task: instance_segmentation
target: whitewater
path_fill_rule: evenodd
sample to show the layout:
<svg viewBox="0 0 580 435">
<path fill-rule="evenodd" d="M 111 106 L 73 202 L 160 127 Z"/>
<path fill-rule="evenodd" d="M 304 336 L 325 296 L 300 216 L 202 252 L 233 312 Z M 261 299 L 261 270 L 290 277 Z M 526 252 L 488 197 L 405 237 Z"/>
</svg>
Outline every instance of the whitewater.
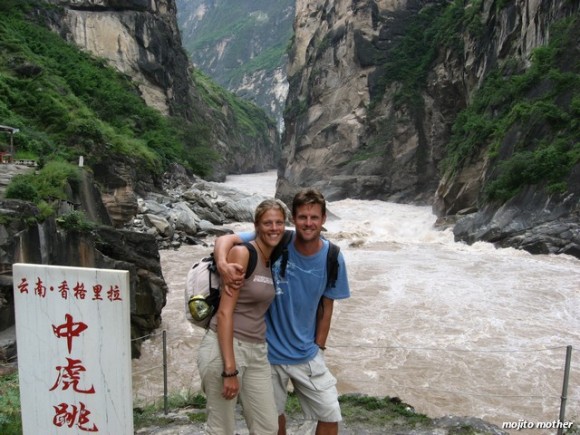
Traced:
<svg viewBox="0 0 580 435">
<path fill-rule="evenodd" d="M 513 249 L 498 249 L 487 243 L 466 244 L 454 242 L 452 230 L 437 231 L 431 208 L 385 202 L 347 199 L 328 203 L 329 217 L 324 235 L 339 245 L 345 257 L 352 297 L 335 304 L 332 326 L 325 354 L 327 362 L 338 379 L 338 392 L 398 397 L 429 417 L 452 415 L 478 417 L 521 434 L 554 434 L 554 429 L 540 429 L 537 423 L 557 421 L 560 409 L 567 346 L 573 347 L 565 421 L 580 421 L 580 260 L 570 256 L 536 255 Z M 185 246 L 176 251 L 161 251 L 162 270 L 170 290 L 161 328 L 167 332 L 168 354 L 168 388 L 170 392 L 199 391 L 199 378 L 195 361 L 197 348 L 204 331 L 187 323 L 184 316 L 183 287 L 187 270 L 193 261 L 211 251 L 213 240 L 209 239 L 206 246 Z M 162 353 L 161 333 L 143 344 L 143 357 L 133 362 L 135 400 L 158 400 L 163 393 L 162 371 L 150 369 L 160 364 Z M 229 176 L 225 183 L 245 192 L 274 196 L 276 172 L 259 174 Z M 235 231 L 251 228 L 250 223 L 234 223 L 228 226 Z M 534 422 L 534 428 L 517 428 L 518 421 Z"/>
</svg>

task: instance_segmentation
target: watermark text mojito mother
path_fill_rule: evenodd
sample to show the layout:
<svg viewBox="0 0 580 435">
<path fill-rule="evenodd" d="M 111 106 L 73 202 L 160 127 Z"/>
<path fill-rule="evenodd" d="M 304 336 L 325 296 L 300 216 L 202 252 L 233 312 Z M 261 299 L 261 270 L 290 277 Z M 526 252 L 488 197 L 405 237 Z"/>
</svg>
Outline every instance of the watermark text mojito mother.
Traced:
<svg viewBox="0 0 580 435">
<path fill-rule="evenodd" d="M 502 429 L 512 429 L 516 430 L 529 429 L 571 429 L 574 423 L 569 421 L 565 421 L 563 422 L 558 420 L 548 421 L 529 421 L 521 419 L 517 421 L 505 422 L 502 423 Z"/>
</svg>

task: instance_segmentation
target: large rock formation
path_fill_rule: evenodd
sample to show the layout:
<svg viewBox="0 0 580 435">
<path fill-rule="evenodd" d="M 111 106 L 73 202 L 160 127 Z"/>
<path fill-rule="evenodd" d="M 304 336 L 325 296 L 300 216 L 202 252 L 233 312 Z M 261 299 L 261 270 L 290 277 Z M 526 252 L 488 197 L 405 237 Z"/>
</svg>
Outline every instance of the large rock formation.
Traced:
<svg viewBox="0 0 580 435">
<path fill-rule="evenodd" d="M 578 15 L 578 2 L 540 0 L 536 2 L 517 0 L 501 7 L 495 1 L 469 2 L 309 0 L 297 0 L 295 34 L 288 71 L 290 86 L 285 118 L 286 130 L 283 140 L 283 154 L 278 173 L 277 196 L 287 201 L 300 186 L 316 186 L 332 201 L 349 197 L 434 205 L 439 217 L 474 212 L 483 206 L 482 188 L 497 162 L 490 162 L 487 145 L 457 171 L 441 180 L 439 165 L 446 155 L 454 124 L 460 112 L 468 107 L 490 72 L 506 61 L 514 61 L 525 68 L 530 65 L 532 50 L 549 42 L 549 25 L 562 18 Z M 414 52 L 422 49 L 425 44 L 400 46 L 407 35 L 421 35 L 415 40 L 420 42 L 432 12 L 452 7 L 459 16 L 449 21 L 451 28 L 444 36 L 448 38 L 423 58 L 427 66 L 411 62 Z M 573 170 L 567 193 L 558 196 L 545 194 L 539 185 L 537 198 L 542 196 L 562 211 L 558 214 L 548 213 L 556 226 L 561 218 L 577 223 L 578 193 L 574 187 L 579 172 Z M 555 247 L 548 239 L 572 234 L 555 228 L 544 240 L 549 244 L 533 251 L 574 252 L 577 248 L 564 248 L 566 240 L 560 240 Z M 543 214 L 533 212 L 522 219 L 517 238 L 521 239 L 523 229 L 546 224 L 544 220 L 529 219 Z M 472 235 L 482 225 L 486 225 L 502 203 L 487 206 L 486 218 L 480 217 L 468 232 Z M 503 238 L 504 244 L 522 247 L 536 245 L 530 241 Z M 541 207 L 539 199 L 527 205 L 514 199 L 519 208 Z M 572 60 L 577 56 L 577 52 L 568 54 Z M 511 131 L 512 139 L 518 135 L 517 131 Z M 457 237 L 472 242 L 470 237 Z M 492 236 L 489 241 L 500 242 Z"/>
<path fill-rule="evenodd" d="M 396 88 L 387 91 L 376 115 L 372 116 L 370 108 L 374 83 L 393 40 L 405 30 L 405 16 L 416 12 L 420 5 L 415 2 L 364 1 L 354 3 L 350 1 L 299 1 L 296 8 L 295 35 L 288 71 L 290 86 L 285 118 L 286 132 L 283 142 L 283 159 L 280 165 L 277 195 L 287 200 L 299 186 L 312 185 L 321 189 L 328 199 L 333 200 L 349 197 L 424 202 L 429 201 L 437 185 L 435 173 L 438 143 L 427 143 L 424 126 L 434 125 L 438 130 L 430 133 L 436 138 L 446 131 L 433 120 L 441 115 L 433 112 L 433 118 L 417 119 L 415 114 L 407 107 L 395 108 L 391 101 Z"/>
<path fill-rule="evenodd" d="M 0 331 L 14 325 L 12 273 L 12 264 L 17 263 L 28 263 L 128 270 L 130 274 L 131 322 L 131 338 L 145 337 L 159 326 L 161 319 L 161 311 L 166 301 L 167 286 L 163 278 L 156 241 L 153 236 L 124 230 L 117 230 L 107 226 L 96 226 L 93 231 L 83 232 L 59 227 L 55 218 L 50 218 L 40 223 L 33 223 L 39 214 L 38 209 L 29 203 L 17 200 L 0 200 L 0 213 L 3 222 L 0 226 L 0 313 Z M 139 356 L 140 342 L 137 340 L 132 342 L 133 356 Z"/>
<path fill-rule="evenodd" d="M 279 152 L 279 139 L 275 124 L 262 112 L 256 110 L 249 114 L 242 111 L 231 99 L 221 98 L 213 89 L 211 96 L 204 95 L 203 90 L 193 80 L 193 68 L 181 43 L 181 38 L 177 23 L 175 0 L 43 0 L 60 7 L 42 11 L 48 25 L 64 39 L 97 56 L 108 61 L 111 66 L 132 79 L 145 102 L 165 114 L 180 118 L 179 123 L 193 122 L 208 129 L 211 147 L 220 155 L 207 178 L 223 181 L 228 173 L 244 173 L 269 170 L 275 166 L 275 159 Z M 115 178 L 115 185 L 105 192 L 112 197 L 119 196 L 119 189 L 126 195 L 134 191 L 140 193 L 159 186 L 159 182 L 133 162 L 118 162 L 112 171 L 117 175 L 127 174 L 131 178 Z M 107 156 L 102 161 L 104 165 L 115 164 L 115 157 Z M 106 187 L 108 181 L 97 172 L 95 177 Z M 252 126 L 256 126 L 264 131 L 251 131 Z"/>
<path fill-rule="evenodd" d="M 84 0 L 78 1 L 56 0 L 45 1 L 63 6 L 62 15 L 55 15 L 52 23 L 53 29 L 66 39 L 99 57 L 107 60 L 119 71 L 133 78 L 147 104 L 166 114 L 185 114 L 189 105 L 188 95 L 190 90 L 189 67 L 187 55 L 181 47 L 180 35 L 177 26 L 175 4 L 174 0 L 136 0 L 130 1 L 108 0 Z"/>
<path fill-rule="evenodd" d="M 347 197 L 372 198 L 421 203 L 431 203 L 440 178 L 437 166 L 442 158 L 452 125 L 459 111 L 467 106 L 473 93 L 484 79 L 486 73 L 501 60 L 517 55 L 525 59 L 529 57 L 533 48 L 546 43 L 548 23 L 571 13 L 568 2 L 536 2 L 518 1 L 510 8 L 498 11 L 491 0 L 482 3 L 482 19 L 486 31 L 480 39 L 473 39 L 467 31 L 464 35 L 465 50 L 441 52 L 429 70 L 426 86 L 419 105 L 397 103 L 402 84 L 396 82 L 385 89 L 381 88 L 392 48 L 406 31 L 419 31 L 406 27 L 429 2 L 407 1 L 302 1 L 298 0 L 295 24 L 296 33 L 288 70 L 290 85 L 286 119 L 287 131 L 283 141 L 284 159 L 279 170 L 278 193 L 285 199 L 299 186 L 316 185 L 332 200 Z"/>
</svg>

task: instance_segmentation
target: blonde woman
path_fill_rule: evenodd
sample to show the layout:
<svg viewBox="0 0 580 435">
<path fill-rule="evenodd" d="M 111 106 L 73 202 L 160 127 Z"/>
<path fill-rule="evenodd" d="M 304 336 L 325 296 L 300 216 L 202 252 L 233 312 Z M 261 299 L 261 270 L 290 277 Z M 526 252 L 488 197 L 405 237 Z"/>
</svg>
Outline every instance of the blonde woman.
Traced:
<svg viewBox="0 0 580 435">
<path fill-rule="evenodd" d="M 254 222 L 256 239 L 249 243 L 234 246 L 228 253 L 228 262 L 241 264 L 247 270 L 252 248 L 257 252 L 257 263 L 254 271 L 238 291 L 228 292 L 222 291 L 220 304 L 217 312 L 210 322 L 209 328 L 201 343 L 198 355 L 198 365 L 203 390 L 207 398 L 207 433 L 230 435 L 235 432 L 235 406 L 238 398 L 250 434 L 263 435 L 276 434 L 278 429 L 278 415 L 275 404 L 270 367 L 267 354 L 265 314 L 274 298 L 275 292 L 269 262 L 271 252 L 284 235 L 286 216 L 284 205 L 278 200 L 264 200 L 256 209 Z"/>
</svg>

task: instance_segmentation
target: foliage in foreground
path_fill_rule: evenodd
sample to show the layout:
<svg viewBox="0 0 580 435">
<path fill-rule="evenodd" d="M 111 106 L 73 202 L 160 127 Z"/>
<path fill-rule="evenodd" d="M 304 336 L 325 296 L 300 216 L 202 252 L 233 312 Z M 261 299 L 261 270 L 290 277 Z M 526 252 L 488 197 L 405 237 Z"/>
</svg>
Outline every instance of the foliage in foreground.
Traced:
<svg viewBox="0 0 580 435">
<path fill-rule="evenodd" d="M 384 398 L 361 395 L 344 395 L 339 397 L 343 417 L 346 421 L 351 423 L 356 422 L 380 426 L 397 421 L 403 418 L 406 425 L 427 424 L 431 421 L 425 414 L 416 413 L 412 407 L 397 398 L 385 397 Z"/>
<path fill-rule="evenodd" d="M 352 423 L 360 422 L 372 425 L 382 425 L 403 418 L 405 423 L 411 425 L 429 423 L 430 419 L 424 415 L 415 413 L 411 407 L 396 398 L 380 398 L 357 395 L 344 395 L 339 398 L 345 421 Z M 14 373 L 6 376 L 0 376 L 0 434 L 17 434 L 22 432 L 21 425 L 18 374 Z M 204 422 L 206 418 L 206 398 L 202 394 L 189 392 L 185 394 L 175 394 L 168 397 L 167 402 L 167 409 L 173 411 L 177 409 L 188 409 L 187 416 L 190 422 Z M 174 422 L 173 418 L 164 415 L 165 403 L 161 400 L 145 406 L 135 406 L 134 411 L 134 422 L 135 428 L 158 426 Z M 298 415 L 301 411 L 297 397 L 290 393 L 286 408 L 287 415 Z"/>
<path fill-rule="evenodd" d="M 186 408 L 192 410 L 186 414 L 191 422 L 205 422 L 207 413 L 203 412 L 206 406 L 206 398 L 201 394 L 188 392 L 185 394 L 178 394 L 172 395 L 167 398 L 167 410 L 183 409 Z M 141 406 L 134 407 L 134 424 L 136 428 L 151 426 L 158 426 L 174 421 L 170 418 L 162 414 L 165 408 L 164 400 L 156 403 Z"/>
<path fill-rule="evenodd" d="M 0 433 L 9 435 L 10 434 L 22 434 L 22 426 L 20 414 L 20 400 L 18 378 L 18 372 L 4 376 L 0 376 Z"/>
<path fill-rule="evenodd" d="M 431 422 L 430 418 L 422 414 L 416 413 L 411 406 L 396 398 L 384 397 L 384 398 L 361 395 L 341 395 L 339 399 L 344 420 L 348 424 L 361 423 L 370 426 L 380 427 L 400 425 L 410 427 L 428 426 Z M 18 380 L 18 372 L 0 377 L 0 434 L 15 435 L 22 433 L 22 426 L 20 414 L 20 398 Z M 202 394 L 189 392 L 185 394 L 175 394 L 168 397 L 167 402 L 167 409 L 172 412 L 185 409 L 188 420 L 193 423 L 206 422 L 206 398 Z M 164 415 L 165 403 L 161 400 L 155 403 L 144 406 L 135 406 L 133 415 L 135 429 L 153 426 L 161 426 L 175 423 L 174 417 Z M 286 407 L 286 414 L 290 416 L 298 416 L 301 412 L 297 397 L 291 392 Z M 461 426 L 449 433 L 456 435 L 468 435 L 477 433 L 471 426 Z M 577 425 L 573 425 L 572 429 L 565 431 L 567 435 L 580 434 Z"/>
<path fill-rule="evenodd" d="M 404 422 L 405 425 L 413 425 L 427 424 L 431 421 L 427 416 L 416 413 L 413 408 L 396 398 L 381 398 L 358 395 L 342 395 L 339 399 L 343 416 L 347 423 L 362 423 L 375 426 Z M 168 398 L 168 409 L 174 410 L 186 408 L 192 410 L 186 414 L 191 422 L 204 422 L 206 418 L 205 410 L 206 398 L 200 394 L 174 395 Z M 150 426 L 160 426 L 171 421 L 163 414 L 164 404 L 159 402 L 148 406 L 136 408 L 134 415 L 136 428 Z M 298 398 L 290 392 L 285 411 L 288 416 L 297 416 L 302 413 Z"/>
</svg>

